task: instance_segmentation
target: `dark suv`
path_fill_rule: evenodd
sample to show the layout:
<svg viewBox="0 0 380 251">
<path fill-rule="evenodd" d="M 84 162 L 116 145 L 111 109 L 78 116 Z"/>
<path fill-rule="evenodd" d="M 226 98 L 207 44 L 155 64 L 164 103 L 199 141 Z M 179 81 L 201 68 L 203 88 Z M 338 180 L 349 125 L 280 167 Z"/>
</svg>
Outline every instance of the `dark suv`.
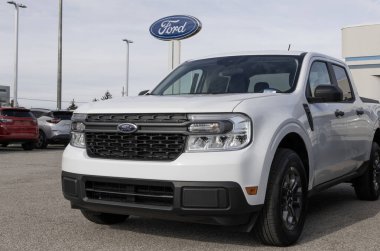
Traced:
<svg viewBox="0 0 380 251">
<path fill-rule="evenodd" d="M 37 143 L 39 133 L 37 121 L 33 114 L 28 109 L 20 108 L 0 107 L 0 142 L 1 146 L 5 147 L 11 143 L 21 143 L 24 150 L 30 150 L 34 149 L 36 141 Z"/>
</svg>

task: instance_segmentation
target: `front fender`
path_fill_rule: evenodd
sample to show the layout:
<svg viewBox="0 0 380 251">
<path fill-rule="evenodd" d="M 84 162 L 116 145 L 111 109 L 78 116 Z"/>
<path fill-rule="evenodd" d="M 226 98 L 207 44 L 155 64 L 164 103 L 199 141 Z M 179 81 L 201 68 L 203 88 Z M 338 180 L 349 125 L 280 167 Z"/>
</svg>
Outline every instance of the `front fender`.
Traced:
<svg viewBox="0 0 380 251">
<path fill-rule="evenodd" d="M 285 137 L 291 133 L 295 133 L 301 137 L 305 144 L 309 160 L 309 185 L 308 187 L 309 191 L 312 187 L 314 174 L 314 167 L 313 163 L 314 163 L 313 155 L 311 151 L 311 142 L 307 132 L 302 125 L 298 120 L 288 120 L 280 124 L 277 129 L 273 135 L 272 139 L 270 141 L 264 161 L 263 169 L 261 175 L 261 179 L 262 184 L 260 184 L 260 188 L 264 190 L 261 191 L 266 191 L 269 178 L 269 175 L 271 168 L 272 163 L 277 150 L 281 142 Z"/>
</svg>

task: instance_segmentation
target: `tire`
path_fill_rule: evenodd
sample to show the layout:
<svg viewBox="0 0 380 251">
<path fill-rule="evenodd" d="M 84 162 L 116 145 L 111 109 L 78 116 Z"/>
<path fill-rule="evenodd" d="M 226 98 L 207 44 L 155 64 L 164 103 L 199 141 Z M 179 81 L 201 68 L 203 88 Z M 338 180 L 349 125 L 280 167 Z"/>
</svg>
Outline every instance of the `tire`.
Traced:
<svg viewBox="0 0 380 251">
<path fill-rule="evenodd" d="M 121 215 L 104 213 L 96 212 L 85 210 L 81 210 L 82 213 L 86 219 L 97 224 L 107 225 L 111 225 L 121 223 L 125 221 L 129 216 L 127 215 Z"/>
<path fill-rule="evenodd" d="M 263 244 L 277 246 L 288 246 L 295 243 L 299 238 L 302 232 L 306 216 L 307 192 L 307 181 L 305 169 L 301 160 L 295 152 L 289 149 L 281 148 L 276 152 L 269 176 L 265 201 L 264 207 L 259 214 L 255 227 L 255 233 L 258 238 Z M 291 185 L 295 185 L 292 190 Z"/>
<path fill-rule="evenodd" d="M 26 151 L 30 151 L 34 149 L 35 147 L 35 143 L 33 142 L 27 142 L 22 144 L 22 148 Z"/>
<path fill-rule="evenodd" d="M 374 201 L 378 199 L 380 194 L 380 149 L 379 144 L 374 142 L 372 145 L 371 154 L 369 165 L 367 169 L 363 175 L 356 179 L 355 179 L 353 183 L 356 195 L 361 200 Z"/>
<path fill-rule="evenodd" d="M 35 144 L 35 148 L 40 149 L 45 149 L 47 146 L 47 141 L 46 136 L 44 132 L 40 130 L 39 133 L 38 143 L 37 141 Z"/>
</svg>

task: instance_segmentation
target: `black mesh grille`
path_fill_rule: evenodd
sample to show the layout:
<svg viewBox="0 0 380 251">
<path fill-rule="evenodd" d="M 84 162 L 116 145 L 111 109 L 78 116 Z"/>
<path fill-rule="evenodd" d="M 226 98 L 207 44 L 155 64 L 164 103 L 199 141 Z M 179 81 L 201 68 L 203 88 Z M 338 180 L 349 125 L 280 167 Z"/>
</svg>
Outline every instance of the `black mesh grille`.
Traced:
<svg viewBox="0 0 380 251">
<path fill-rule="evenodd" d="M 93 200 L 108 201 L 123 203 L 129 203 L 146 205 L 167 206 L 172 206 L 174 193 L 171 185 L 164 183 L 157 185 L 146 185 L 122 183 L 91 181 L 85 181 L 85 187 L 86 197 Z"/>
<path fill-rule="evenodd" d="M 137 123 L 182 123 L 188 121 L 186 114 L 88 114 L 87 117 L 86 122 L 94 122 L 123 123 L 128 122 Z"/>
<path fill-rule="evenodd" d="M 168 161 L 176 159 L 183 151 L 186 140 L 186 136 L 182 134 L 141 133 L 129 134 L 124 134 L 116 132 L 86 132 L 86 138 L 87 152 L 90 157 L 108 158 L 115 159 L 144 160 L 164 160 Z"/>
</svg>

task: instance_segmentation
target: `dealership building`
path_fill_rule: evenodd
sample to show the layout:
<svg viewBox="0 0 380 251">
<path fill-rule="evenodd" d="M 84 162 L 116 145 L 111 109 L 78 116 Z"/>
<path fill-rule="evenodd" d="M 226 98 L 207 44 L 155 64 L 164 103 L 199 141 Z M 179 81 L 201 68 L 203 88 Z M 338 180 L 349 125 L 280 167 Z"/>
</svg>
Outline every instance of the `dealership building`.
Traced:
<svg viewBox="0 0 380 251">
<path fill-rule="evenodd" d="M 359 92 L 360 96 L 373 99 L 380 100 L 380 24 L 372 24 L 368 25 L 361 25 L 342 28 L 342 55 L 350 69 Z"/>
<path fill-rule="evenodd" d="M 1 86 L 0 84 L 0 106 L 7 105 L 10 103 L 10 87 L 8 86 Z"/>
</svg>

